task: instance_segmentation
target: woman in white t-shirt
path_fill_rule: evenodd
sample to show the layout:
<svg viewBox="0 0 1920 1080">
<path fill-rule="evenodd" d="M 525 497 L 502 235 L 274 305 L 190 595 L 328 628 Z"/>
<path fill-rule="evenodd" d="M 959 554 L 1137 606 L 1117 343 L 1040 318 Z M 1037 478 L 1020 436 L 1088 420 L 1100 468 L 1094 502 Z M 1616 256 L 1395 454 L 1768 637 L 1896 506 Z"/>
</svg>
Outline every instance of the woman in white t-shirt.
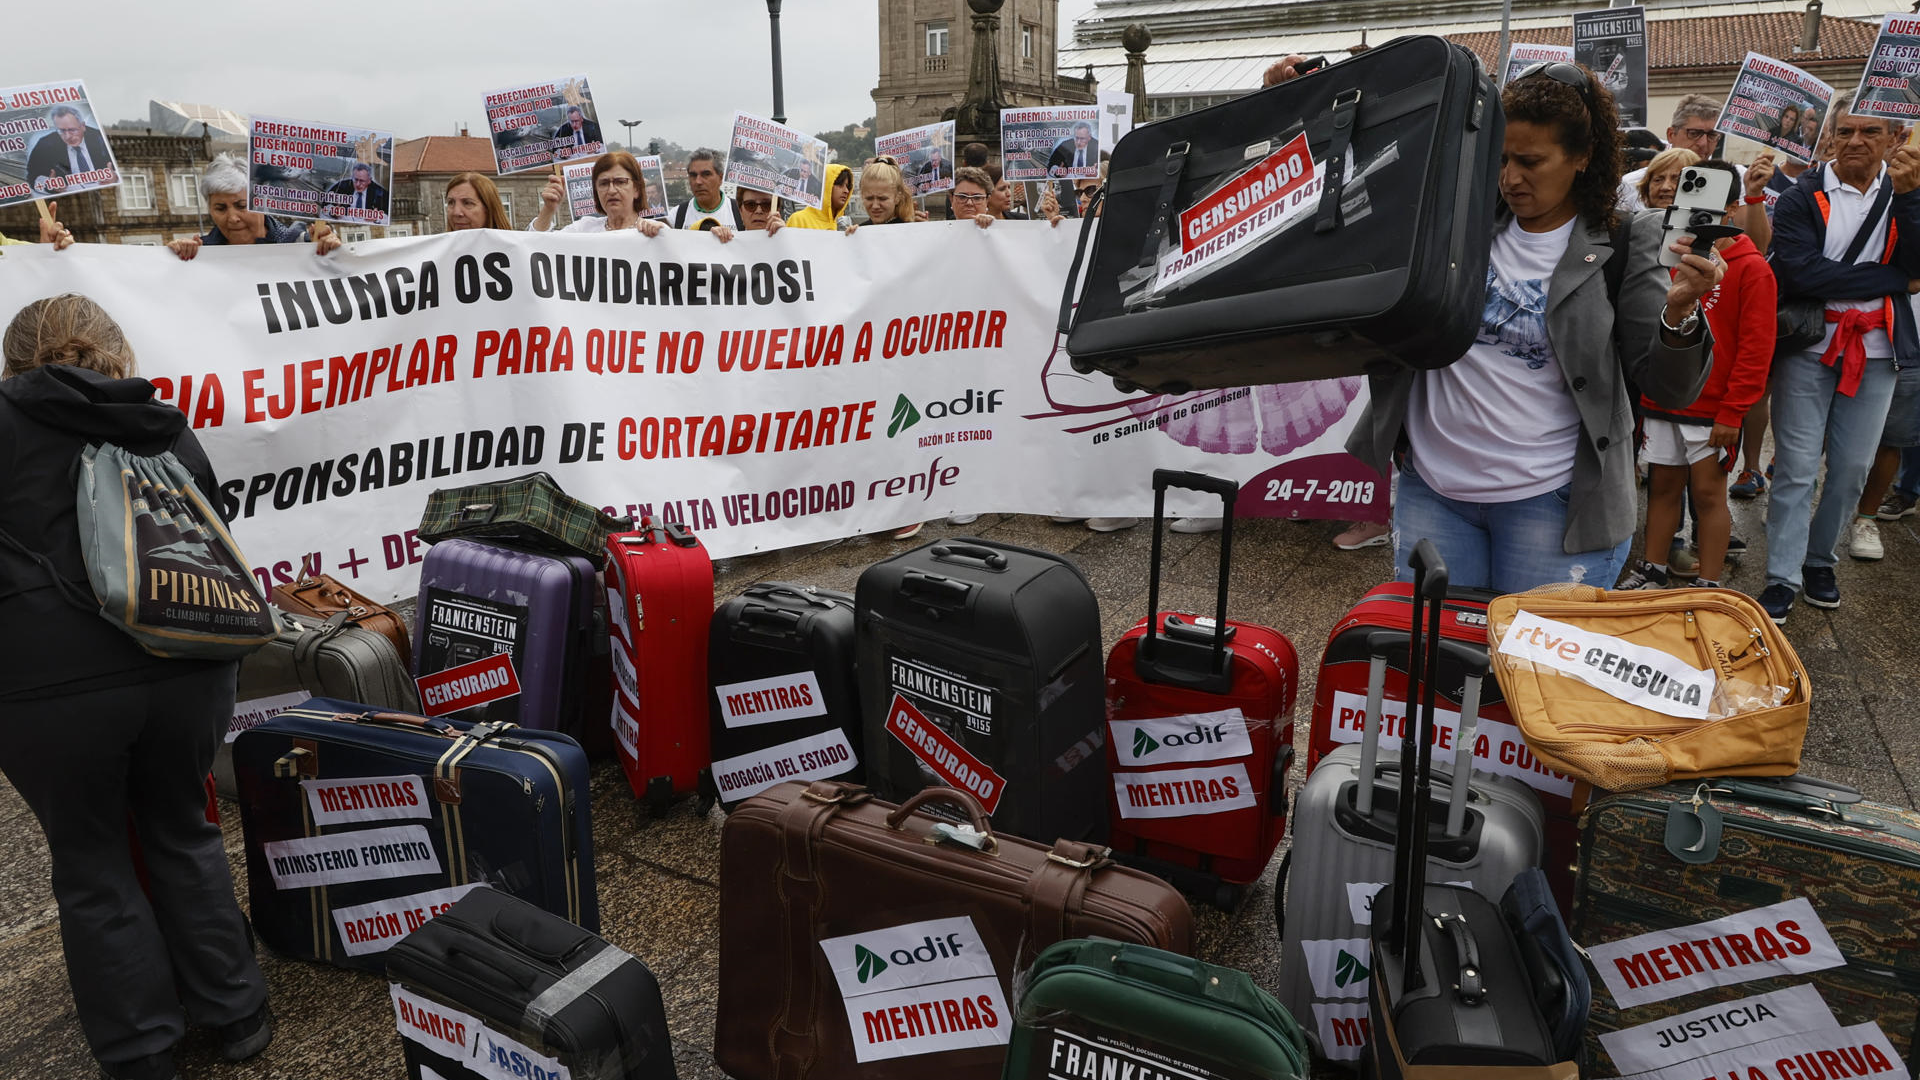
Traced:
<svg viewBox="0 0 1920 1080">
<path fill-rule="evenodd" d="M 664 223 L 639 216 L 647 202 L 644 174 L 637 160 L 629 152 L 617 150 L 601 155 L 591 172 L 595 204 L 600 216 L 583 216 L 557 231 L 569 233 L 595 233 L 637 229 L 650 238 L 666 229 Z M 529 231 L 544 232 L 550 229 L 557 210 L 567 197 L 565 184 L 557 165 L 543 193 L 542 209 L 528 226 Z"/>
<path fill-rule="evenodd" d="M 1719 258 L 1688 255 L 1672 280 L 1659 264 L 1660 214 L 1626 220 L 1616 214 L 1620 139 L 1614 101 L 1584 67 L 1555 63 L 1537 65 L 1510 82 L 1502 96 L 1507 121 L 1500 184 L 1502 208 L 1493 242 L 1481 331 L 1468 352 L 1447 368 L 1417 373 L 1406 369 L 1372 375 L 1370 407 L 1347 447 L 1384 474 L 1396 457 L 1403 469 L 1394 507 L 1396 558 L 1401 578 L 1411 578 L 1406 561 L 1418 539 L 1432 539 L 1448 563 L 1454 585 L 1518 592 L 1546 583 L 1569 581 L 1611 587 L 1622 568 L 1636 524 L 1629 375 L 1648 396 L 1678 409 L 1692 403 L 1706 376 L 1710 343 L 1697 304 L 1725 272 Z M 1625 258 L 1615 296 L 1606 271 L 1611 258 Z"/>
</svg>

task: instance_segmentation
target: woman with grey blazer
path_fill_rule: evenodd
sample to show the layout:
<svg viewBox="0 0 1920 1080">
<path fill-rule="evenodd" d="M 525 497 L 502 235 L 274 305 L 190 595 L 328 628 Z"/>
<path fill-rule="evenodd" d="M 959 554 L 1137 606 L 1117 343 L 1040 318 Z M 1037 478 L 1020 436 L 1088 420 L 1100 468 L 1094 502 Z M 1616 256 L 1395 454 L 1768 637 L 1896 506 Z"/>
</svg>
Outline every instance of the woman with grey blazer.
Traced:
<svg viewBox="0 0 1920 1080">
<path fill-rule="evenodd" d="M 1371 402 L 1346 447 L 1385 475 L 1396 458 L 1402 468 L 1393 519 L 1399 576 L 1411 579 L 1407 560 L 1417 540 L 1431 538 L 1445 558 L 1455 585 L 1517 592 L 1557 581 L 1612 587 L 1624 563 L 1637 522 L 1629 379 L 1651 398 L 1675 409 L 1689 405 L 1704 385 L 1711 346 L 1698 303 L 1721 280 L 1724 262 L 1689 254 L 1672 278 L 1658 263 L 1662 215 L 1647 212 L 1616 230 L 1620 149 L 1614 101 L 1586 69 L 1565 62 L 1536 65 L 1510 82 L 1502 97 L 1507 122 L 1500 185 L 1503 207 L 1492 245 L 1481 330 L 1469 352 L 1447 368 L 1419 373 L 1403 369 L 1371 375 Z M 1626 258 L 1617 297 L 1610 297 L 1605 268 L 1610 258 Z"/>
</svg>

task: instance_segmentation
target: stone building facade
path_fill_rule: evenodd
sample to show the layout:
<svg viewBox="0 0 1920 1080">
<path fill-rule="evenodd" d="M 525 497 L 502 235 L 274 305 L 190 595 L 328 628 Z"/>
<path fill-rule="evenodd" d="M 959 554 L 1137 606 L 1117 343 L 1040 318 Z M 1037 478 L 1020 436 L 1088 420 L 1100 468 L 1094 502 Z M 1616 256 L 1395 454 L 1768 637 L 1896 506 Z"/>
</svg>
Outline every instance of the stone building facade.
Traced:
<svg viewBox="0 0 1920 1080">
<path fill-rule="evenodd" d="M 873 94 L 877 133 L 885 134 L 941 120 L 943 111 L 960 105 L 965 96 L 973 46 L 972 13 L 966 0 L 882 0 L 878 5 L 880 77 Z M 997 47 L 1002 93 L 1008 106 L 1095 103 L 1095 86 L 1076 71 L 1063 77 L 1057 69 L 1058 0 L 1007 0 L 1001 8 Z"/>
<path fill-rule="evenodd" d="M 204 129 L 199 136 L 161 134 L 112 128 L 104 130 L 123 179 L 116 188 L 68 194 L 55 200 L 59 217 L 79 242 L 156 246 L 175 239 L 202 235 L 211 225 L 197 187 L 202 167 L 223 149 L 240 149 L 239 145 L 216 142 L 212 132 Z M 37 239 L 38 212 L 33 203 L 27 203 L 0 209 L 0 231 L 15 239 Z"/>
</svg>

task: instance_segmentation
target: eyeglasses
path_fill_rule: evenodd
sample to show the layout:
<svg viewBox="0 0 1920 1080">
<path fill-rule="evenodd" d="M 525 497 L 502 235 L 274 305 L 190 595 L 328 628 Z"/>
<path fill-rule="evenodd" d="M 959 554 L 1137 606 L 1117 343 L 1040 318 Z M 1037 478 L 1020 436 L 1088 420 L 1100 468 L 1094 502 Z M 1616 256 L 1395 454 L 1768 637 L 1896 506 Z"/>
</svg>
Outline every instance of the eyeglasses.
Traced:
<svg viewBox="0 0 1920 1080">
<path fill-rule="evenodd" d="M 1096 194 L 1099 189 L 1097 185 L 1076 188 L 1077 197 L 1083 200 L 1090 198 Z"/>
<path fill-rule="evenodd" d="M 772 207 L 771 201 L 761 200 L 743 200 L 739 203 L 742 209 L 754 212 L 769 212 Z"/>
<path fill-rule="evenodd" d="M 1587 98 L 1591 97 L 1591 81 L 1586 71 L 1576 65 L 1561 61 L 1547 61 L 1535 64 L 1523 70 L 1513 81 L 1517 82 L 1542 75 L 1556 82 L 1574 89 Z"/>
<path fill-rule="evenodd" d="M 1679 133 L 1681 137 L 1690 142 L 1698 142 L 1709 139 L 1717 141 L 1720 133 L 1710 128 L 1690 128 L 1681 129 Z"/>
<path fill-rule="evenodd" d="M 604 177 L 595 182 L 595 187 L 601 190 L 621 190 L 632 186 L 633 182 L 629 177 Z"/>
<path fill-rule="evenodd" d="M 984 201 L 989 197 L 985 194 L 963 194 L 955 192 L 951 197 L 951 201 L 970 203 Z"/>
</svg>

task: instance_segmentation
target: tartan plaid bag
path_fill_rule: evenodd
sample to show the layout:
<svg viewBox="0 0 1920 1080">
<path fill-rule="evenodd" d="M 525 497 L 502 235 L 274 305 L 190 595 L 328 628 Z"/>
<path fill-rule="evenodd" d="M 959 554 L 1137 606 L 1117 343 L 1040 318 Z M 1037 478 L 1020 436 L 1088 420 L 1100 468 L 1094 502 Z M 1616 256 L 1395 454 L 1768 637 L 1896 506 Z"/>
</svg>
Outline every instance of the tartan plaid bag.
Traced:
<svg viewBox="0 0 1920 1080">
<path fill-rule="evenodd" d="M 618 519 L 570 496 L 544 471 L 519 477 L 456 488 L 435 490 L 430 496 L 418 531 L 419 537 L 430 544 L 452 538 L 495 540 L 542 552 L 582 556 L 603 567 L 606 554 L 606 538 L 613 533 L 632 530 L 632 519 Z"/>
</svg>

